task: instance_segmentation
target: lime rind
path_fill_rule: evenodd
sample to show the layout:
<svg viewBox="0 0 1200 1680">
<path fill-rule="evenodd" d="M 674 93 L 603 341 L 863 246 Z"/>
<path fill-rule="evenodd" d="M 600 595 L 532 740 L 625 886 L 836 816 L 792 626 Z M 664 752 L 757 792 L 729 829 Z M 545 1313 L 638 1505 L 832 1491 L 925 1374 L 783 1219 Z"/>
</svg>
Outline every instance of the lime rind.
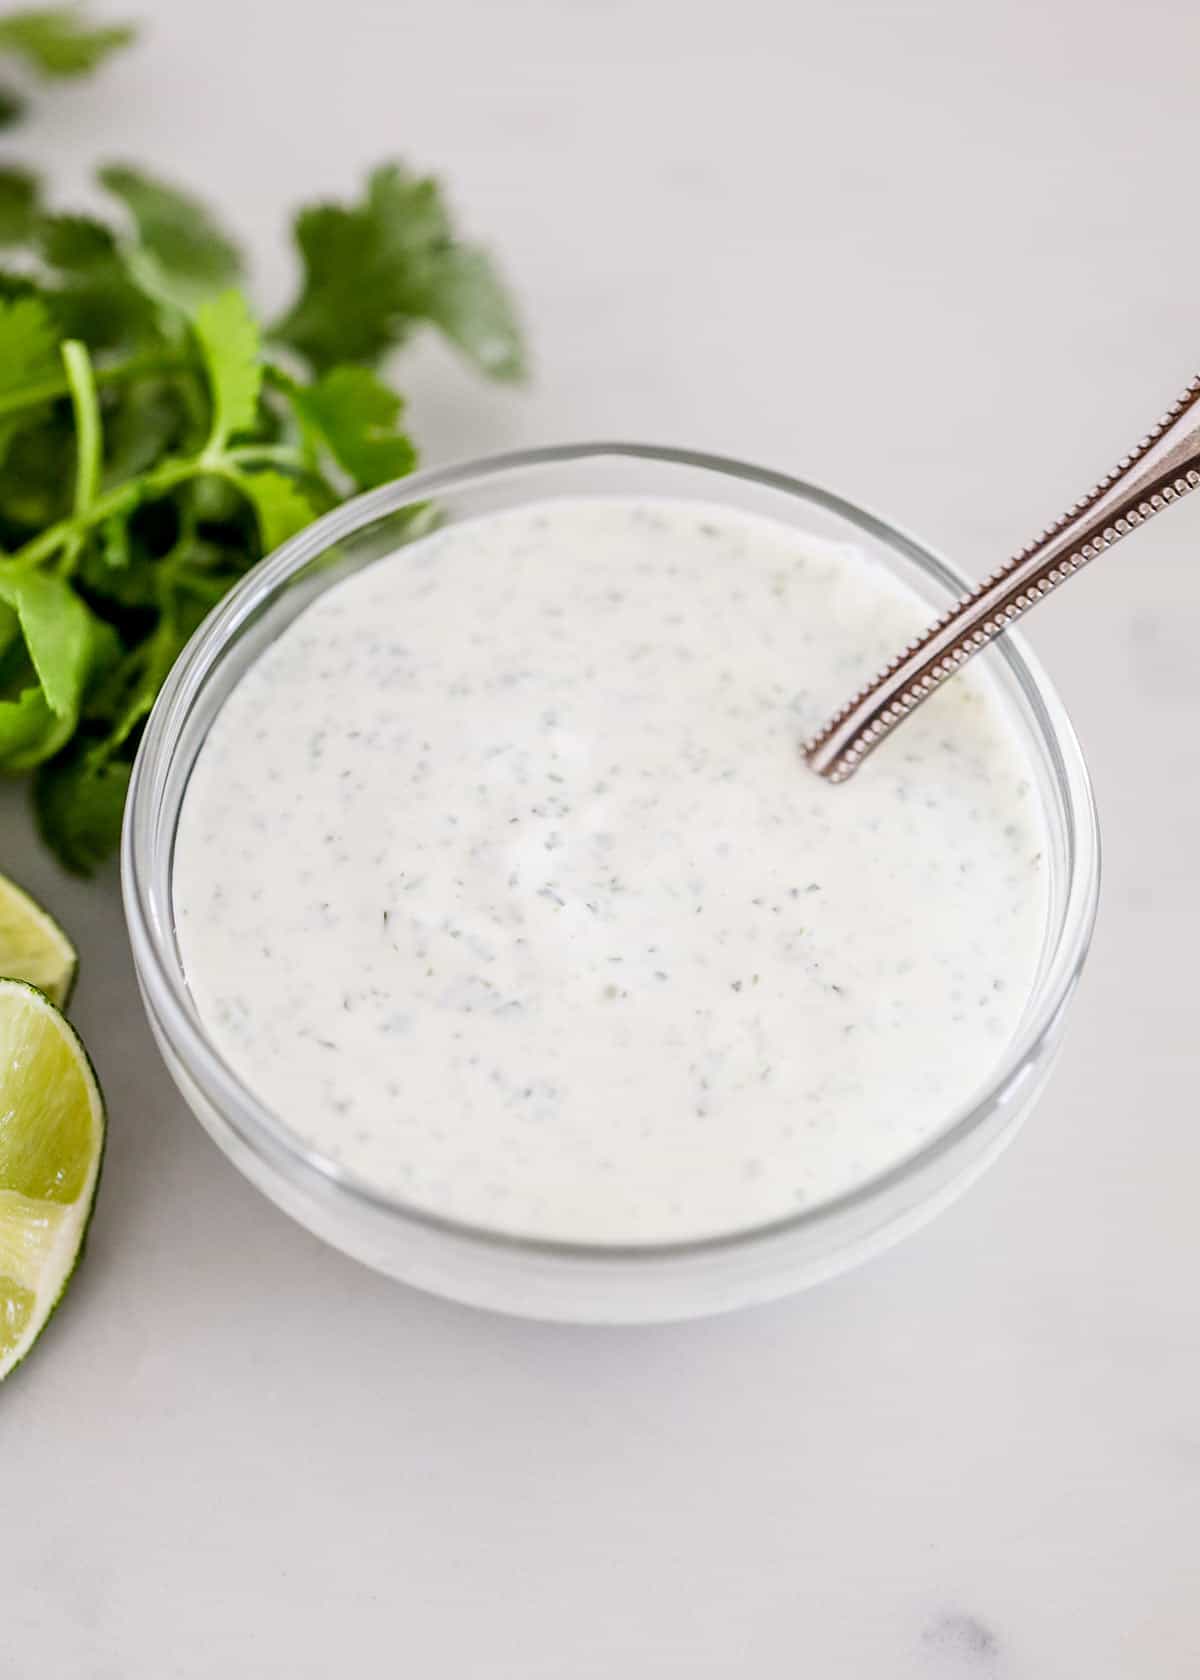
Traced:
<svg viewBox="0 0 1200 1680">
<path fill-rule="evenodd" d="M 61 927 L 31 895 L 10 879 L 0 875 L 0 976 L 26 981 L 39 989 L 61 1010 L 69 1005 L 78 969 L 77 953 Z"/>
<path fill-rule="evenodd" d="M 30 1088 L 36 1087 L 38 1051 L 48 1031 L 58 1036 L 50 1051 L 57 1060 L 64 1051 L 79 1079 L 79 1093 L 87 1108 L 87 1161 L 76 1192 L 69 1201 L 32 1195 L 10 1185 L 0 1184 L 0 1382 L 26 1358 L 65 1296 L 85 1247 L 104 1158 L 106 1127 L 102 1094 L 85 1046 L 53 1002 L 35 986 L 19 980 L 4 979 L 0 981 L 0 1024 L 6 1011 L 23 1012 L 28 1016 L 32 1055 L 14 1070 L 12 1056 L 7 1068 L 0 1067 L 0 1117 L 8 1126 L 21 1125 L 21 1090 L 4 1089 L 18 1077 Z"/>
</svg>

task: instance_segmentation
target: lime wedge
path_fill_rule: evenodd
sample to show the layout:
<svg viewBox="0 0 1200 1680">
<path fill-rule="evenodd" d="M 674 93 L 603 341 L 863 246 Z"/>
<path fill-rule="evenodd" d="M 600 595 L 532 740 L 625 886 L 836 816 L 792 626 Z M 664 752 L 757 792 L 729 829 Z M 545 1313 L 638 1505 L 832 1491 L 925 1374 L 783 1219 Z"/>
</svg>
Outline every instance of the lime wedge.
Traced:
<svg viewBox="0 0 1200 1680">
<path fill-rule="evenodd" d="M 0 875 L 0 976 L 23 980 L 37 986 L 61 1009 L 67 1006 L 78 967 L 76 951 L 59 926 L 34 900 L 12 881 Z"/>
<path fill-rule="evenodd" d="M 64 1294 L 82 1250 L 97 1187 L 105 1136 L 104 1104 L 87 1055 L 72 1027 L 44 995 L 22 981 L 0 978 L 0 1381 L 16 1366 L 32 1346 Z"/>
</svg>

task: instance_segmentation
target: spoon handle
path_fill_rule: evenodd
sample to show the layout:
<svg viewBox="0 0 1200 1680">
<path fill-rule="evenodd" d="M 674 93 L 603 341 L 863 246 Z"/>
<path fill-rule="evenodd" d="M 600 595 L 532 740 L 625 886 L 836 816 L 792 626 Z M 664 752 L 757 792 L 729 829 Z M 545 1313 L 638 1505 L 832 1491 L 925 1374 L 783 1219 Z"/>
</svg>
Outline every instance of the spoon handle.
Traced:
<svg viewBox="0 0 1200 1680">
<path fill-rule="evenodd" d="M 891 731 L 969 658 L 1086 563 L 1200 485 L 1200 380 L 1197 376 L 1157 424 L 1112 471 L 1037 538 L 979 584 L 903 650 L 805 745 L 805 758 L 812 770 L 833 782 L 845 781 Z"/>
</svg>

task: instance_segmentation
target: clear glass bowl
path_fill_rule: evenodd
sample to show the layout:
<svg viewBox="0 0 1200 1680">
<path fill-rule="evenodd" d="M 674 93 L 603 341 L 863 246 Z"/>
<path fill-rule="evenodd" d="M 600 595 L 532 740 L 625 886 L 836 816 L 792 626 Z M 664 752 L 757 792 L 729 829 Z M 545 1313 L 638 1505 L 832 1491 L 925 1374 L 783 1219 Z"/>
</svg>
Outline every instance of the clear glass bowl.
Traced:
<svg viewBox="0 0 1200 1680">
<path fill-rule="evenodd" d="M 601 1247 L 515 1238 L 443 1219 L 376 1191 L 310 1150 L 238 1080 L 211 1043 L 191 999 L 172 924 L 172 859 L 179 812 L 192 766 L 214 717 L 246 668 L 317 593 L 409 540 L 429 503 L 449 523 L 544 498 L 612 493 L 714 501 L 862 547 L 906 579 L 938 610 L 963 591 L 965 579 L 921 544 L 847 501 L 805 483 L 738 462 L 673 450 L 617 444 L 551 448 L 427 471 L 366 495 L 318 521 L 255 569 L 207 619 L 173 669 L 151 716 L 133 773 L 123 837 L 123 892 L 136 970 L 150 1025 L 176 1083 L 203 1125 L 239 1169 L 285 1211 L 338 1248 L 401 1280 L 478 1306 L 556 1320 L 626 1322 L 689 1317 L 782 1295 L 837 1273 L 921 1223 L 962 1189 L 997 1153 L 1032 1106 L 1049 1073 L 1090 938 L 1098 893 L 1099 833 L 1081 750 L 1060 702 L 1017 635 L 1007 635 L 985 654 L 1036 767 L 1049 835 L 1050 909 L 1038 976 L 1017 1033 L 973 1101 L 912 1155 L 852 1191 L 776 1222 L 716 1238 L 651 1246 Z"/>
</svg>

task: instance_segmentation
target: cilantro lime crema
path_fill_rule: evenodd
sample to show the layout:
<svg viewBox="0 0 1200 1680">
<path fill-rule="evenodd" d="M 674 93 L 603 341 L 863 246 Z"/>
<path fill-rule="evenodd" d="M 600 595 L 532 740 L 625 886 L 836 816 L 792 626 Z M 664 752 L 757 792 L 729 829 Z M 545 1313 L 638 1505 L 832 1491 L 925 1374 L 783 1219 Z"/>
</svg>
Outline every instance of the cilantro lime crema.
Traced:
<svg viewBox="0 0 1200 1680">
<path fill-rule="evenodd" d="M 305 1144 L 378 1190 L 455 1220 L 530 1236 L 611 1243 L 677 1240 L 767 1222 L 840 1192 L 898 1160 L 954 1117 L 1002 1056 L 1031 991 L 1048 900 L 1040 799 L 1003 701 L 978 661 L 913 717 L 850 784 L 831 788 L 804 768 L 798 745 L 827 712 L 927 620 L 929 608 L 867 556 L 740 513 L 681 501 L 597 499 L 544 502 L 449 527 L 334 585 L 291 624 L 239 682 L 202 747 L 183 806 L 173 875 L 178 937 L 194 1001 L 221 1055 Z"/>
</svg>

